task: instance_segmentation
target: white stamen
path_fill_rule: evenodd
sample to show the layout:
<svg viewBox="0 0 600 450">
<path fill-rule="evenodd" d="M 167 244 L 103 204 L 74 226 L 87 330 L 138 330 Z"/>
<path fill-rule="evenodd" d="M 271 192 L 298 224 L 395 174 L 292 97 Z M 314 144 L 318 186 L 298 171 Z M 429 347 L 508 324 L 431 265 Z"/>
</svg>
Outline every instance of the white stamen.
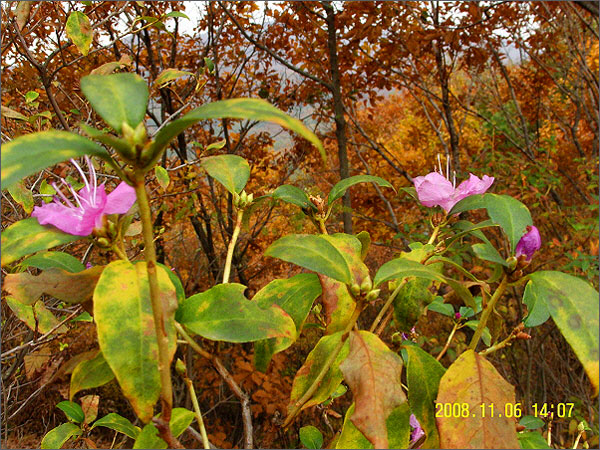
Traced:
<svg viewBox="0 0 600 450">
<path fill-rule="evenodd" d="M 67 205 L 72 208 L 75 208 L 75 206 L 64 194 L 58 187 L 56 184 L 57 183 L 52 183 L 51 185 L 60 197 L 63 201 L 64 200 Z M 58 200 L 58 199 L 55 195 L 55 199 Z"/>
<path fill-rule="evenodd" d="M 453 171 L 453 187 L 456 188 L 456 171 Z"/>
<path fill-rule="evenodd" d="M 449 175 L 450 161 L 448 155 L 446 155 L 446 178 L 449 179 Z"/>
<path fill-rule="evenodd" d="M 61 179 L 61 181 L 69 190 L 72 194 L 80 210 L 83 211 L 85 210 L 81 203 L 82 200 L 85 200 L 80 196 L 78 194 L 71 185 L 66 182 L 65 180 Z M 77 208 L 73 205 L 72 206 L 73 208 Z"/>
<path fill-rule="evenodd" d="M 78 171 L 83 179 L 84 182 L 86 187 L 87 187 L 88 191 L 91 191 L 91 187 L 88 180 L 85 175 L 82 169 L 81 168 L 74 159 L 69 160 L 71 161 Z"/>
<path fill-rule="evenodd" d="M 93 184 L 92 200 L 94 207 L 96 204 L 97 182 L 97 179 L 95 170 L 90 158 L 86 154 L 85 158 L 89 168 L 90 172 L 90 176 Z"/>
<path fill-rule="evenodd" d="M 440 154 L 438 152 L 437 157 L 439 169 L 439 172 L 442 176 L 443 174 L 443 172 L 441 162 Z"/>
</svg>

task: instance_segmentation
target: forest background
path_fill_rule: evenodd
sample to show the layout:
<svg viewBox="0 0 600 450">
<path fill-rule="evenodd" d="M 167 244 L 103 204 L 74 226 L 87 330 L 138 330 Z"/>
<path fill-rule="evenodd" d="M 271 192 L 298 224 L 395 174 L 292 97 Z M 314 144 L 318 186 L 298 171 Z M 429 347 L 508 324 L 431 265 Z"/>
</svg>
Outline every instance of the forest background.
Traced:
<svg viewBox="0 0 600 450">
<path fill-rule="evenodd" d="M 222 275 L 227 245 L 234 228 L 231 198 L 223 197 L 209 177 L 197 177 L 199 157 L 220 153 L 242 155 L 253 166 L 248 191 L 265 195 L 281 184 L 293 184 L 316 196 L 328 191 L 338 180 L 359 174 L 373 174 L 391 181 L 397 193 L 368 185 L 350 190 L 329 226 L 331 232 L 369 230 L 374 248 L 365 263 L 374 267 L 407 248 L 407 236 L 428 237 L 427 211 L 402 190 L 437 164 L 437 154 L 449 160 L 459 180 L 470 172 L 495 176 L 494 191 L 512 194 L 528 205 L 544 243 L 534 262 L 534 271 L 546 266 L 580 276 L 598 288 L 598 4 L 594 2 L 498 2 L 2 2 L 2 143 L 20 135 L 52 128 L 76 130 L 80 121 L 92 126 L 103 126 L 79 91 L 79 78 L 90 73 L 136 72 L 152 86 L 147 114 L 150 133 L 189 110 L 210 101 L 241 97 L 261 98 L 302 120 L 322 138 L 329 158 L 326 166 L 308 143 L 276 127 L 226 119 L 204 123 L 178 136 L 161 162 L 169 177 L 158 176 L 151 188 L 159 259 L 175 269 L 188 293 L 213 286 Z M 8 447 L 37 446 L 45 433 L 65 419 L 55 405 L 65 398 L 68 382 L 63 363 L 93 345 L 93 324 L 70 328 L 50 342 L 35 343 L 36 334 L 22 324 L 2 302 L 2 352 L 33 342 L 2 359 L 2 441 Z M 577 359 L 551 321 L 532 331 L 536 342 L 522 341 L 490 359 L 526 403 L 575 401 L 581 418 L 597 423 L 597 409 Z M 270 419 L 285 413 L 292 377 L 312 343 L 310 332 L 299 344 L 276 356 L 266 375 L 252 369 L 252 346 L 223 347 L 235 379 L 250 396 L 257 443 L 263 447 L 289 447 L 297 444 Z M 264 206 L 242 232 L 233 260 L 232 279 L 246 285 L 253 294 L 275 277 L 290 276 L 299 270 L 263 256 L 264 250 L 282 235 L 311 227 L 307 218 L 291 206 Z M 241 445 L 240 404 L 207 362 L 196 361 L 195 374 L 202 409 L 206 414 L 211 442 L 220 447 Z M 28 178 L 17 191 L 2 191 L 2 229 L 23 218 L 47 195 L 49 171 L 44 176 Z M 419 344 L 435 355 L 445 343 L 452 326 L 430 313 L 412 321 Z M 347 406 L 337 402 L 327 408 L 314 408 L 304 419 L 326 433 Z M 83 55 L 77 38 L 68 37 L 67 18 L 74 10 L 84 13 L 91 23 L 80 39 L 92 39 Z M 111 384 L 101 388 L 100 413 L 130 407 Z M 104 264 L 108 256 L 78 242 L 68 249 L 85 263 Z M 516 291 L 500 306 L 516 325 L 525 316 Z M 563 446 L 577 431 L 567 419 L 552 428 L 556 442 Z M 383 336 L 410 330 L 405 321 L 396 320 Z M 109 446 L 113 436 L 96 431 L 96 444 Z M 77 309 L 49 304 L 50 309 L 65 316 Z M 184 386 L 175 387 L 181 405 L 187 402 Z M 71 169 L 63 163 L 55 173 L 66 177 Z M 452 362 L 457 350 L 450 348 L 442 361 Z M 459 331 L 455 346 L 466 345 L 467 337 Z M 130 246 L 142 245 L 139 236 L 130 236 Z M 110 179 L 110 168 L 100 169 Z"/>
</svg>

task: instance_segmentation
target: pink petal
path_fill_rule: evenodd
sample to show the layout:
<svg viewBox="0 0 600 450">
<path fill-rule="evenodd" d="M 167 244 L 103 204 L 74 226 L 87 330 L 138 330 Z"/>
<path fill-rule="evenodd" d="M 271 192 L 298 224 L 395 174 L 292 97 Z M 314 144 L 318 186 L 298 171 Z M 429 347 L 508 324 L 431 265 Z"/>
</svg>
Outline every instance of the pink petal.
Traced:
<svg viewBox="0 0 600 450">
<path fill-rule="evenodd" d="M 490 177 L 486 175 L 481 179 L 475 175 L 470 173 L 469 179 L 464 181 L 458 186 L 456 195 L 457 201 L 462 199 L 468 196 L 477 194 L 481 194 L 485 193 L 494 181 L 494 177 Z"/>
<path fill-rule="evenodd" d="M 91 214 L 87 213 L 82 213 L 80 209 L 70 208 L 57 202 L 54 202 L 35 207 L 31 215 L 37 218 L 39 223 L 42 225 L 50 224 L 62 231 L 73 235 L 86 236 L 92 233 L 95 225 L 97 212 Z"/>
<path fill-rule="evenodd" d="M 449 211 L 448 205 L 452 201 L 452 197 L 455 191 L 451 182 L 442 175 L 436 172 L 432 172 L 423 177 L 416 177 L 413 179 L 419 200 L 423 205 L 428 207 L 441 206 L 447 211 Z"/>
<path fill-rule="evenodd" d="M 109 195 L 108 193 L 106 204 L 104 208 L 104 214 L 123 214 L 127 213 L 136 200 L 136 196 L 134 188 L 130 186 L 125 182 L 121 182 Z"/>
</svg>

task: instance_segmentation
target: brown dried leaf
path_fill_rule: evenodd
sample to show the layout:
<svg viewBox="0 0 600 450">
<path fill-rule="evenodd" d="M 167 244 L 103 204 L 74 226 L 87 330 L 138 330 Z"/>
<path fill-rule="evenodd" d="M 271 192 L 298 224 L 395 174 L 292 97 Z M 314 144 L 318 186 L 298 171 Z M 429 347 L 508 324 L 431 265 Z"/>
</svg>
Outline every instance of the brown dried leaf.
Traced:
<svg viewBox="0 0 600 450">
<path fill-rule="evenodd" d="M 93 422 L 97 418 L 98 412 L 99 402 L 100 398 L 99 395 L 87 395 L 80 398 L 80 404 L 84 413 L 85 417 L 84 423 L 89 424 Z"/>
<path fill-rule="evenodd" d="M 395 408 L 406 401 L 406 397 L 401 387 L 402 360 L 397 354 L 389 349 L 375 334 L 363 330 L 350 332 L 350 351 L 348 356 L 340 366 L 345 380 L 351 389 L 355 400 L 355 411 L 351 418 L 353 423 L 376 448 L 389 448 L 386 420 Z"/>
<path fill-rule="evenodd" d="M 8 274 L 4 280 L 4 289 L 16 299 L 25 304 L 32 304 L 36 302 L 42 294 L 46 294 L 69 303 L 80 303 L 91 299 L 96 285 L 104 266 L 96 266 L 81 272 L 72 273 L 59 269 L 50 269 L 43 272 L 37 277 L 25 272 L 14 274 Z"/>
<path fill-rule="evenodd" d="M 472 416 L 467 418 L 461 417 L 436 417 L 440 440 L 440 448 L 469 448 L 486 449 L 519 448 L 515 427 L 515 419 L 504 416 L 505 404 L 515 404 L 514 387 L 504 380 L 491 363 L 472 350 L 467 350 L 451 365 L 441 379 L 436 403 L 449 404 L 458 404 L 467 403 Z M 483 410 L 487 413 L 482 417 L 482 409 L 481 405 L 486 405 Z M 494 415 L 490 414 L 491 409 L 493 404 Z"/>
</svg>

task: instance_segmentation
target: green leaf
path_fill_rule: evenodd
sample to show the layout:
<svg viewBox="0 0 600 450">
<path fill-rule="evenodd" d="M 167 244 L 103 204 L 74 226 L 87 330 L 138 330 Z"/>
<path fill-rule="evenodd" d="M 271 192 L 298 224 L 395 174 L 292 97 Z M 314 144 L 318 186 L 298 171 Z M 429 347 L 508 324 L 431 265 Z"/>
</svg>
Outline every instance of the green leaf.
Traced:
<svg viewBox="0 0 600 450">
<path fill-rule="evenodd" d="M 158 431 L 153 423 L 148 423 L 139 434 L 134 442 L 133 449 L 166 449 L 167 445 L 165 441 L 158 436 Z M 169 423 L 173 436 L 177 437 L 182 434 L 185 430 L 192 422 L 195 416 L 193 412 L 183 408 L 174 408 L 172 411 L 172 415 Z"/>
<path fill-rule="evenodd" d="M 214 71 L 215 66 L 213 60 L 207 57 L 204 57 L 204 59 L 205 67 L 210 71 L 208 72 L 213 73 Z"/>
<path fill-rule="evenodd" d="M 42 449 L 59 449 L 72 437 L 81 435 L 82 431 L 80 427 L 70 422 L 62 424 L 48 432 L 44 437 L 40 445 Z"/>
<path fill-rule="evenodd" d="M 365 279 L 369 278 L 369 270 L 362 260 L 362 244 L 355 236 L 343 233 L 336 233 L 332 235 L 320 235 L 319 237 L 331 243 L 339 252 L 343 257 L 351 274 L 351 283 L 361 285 Z"/>
<path fill-rule="evenodd" d="M 205 152 L 209 152 L 212 150 L 218 150 L 222 148 L 226 145 L 227 142 L 226 139 L 222 139 L 222 140 L 214 142 L 208 145 L 204 150 Z"/>
<path fill-rule="evenodd" d="M 105 416 L 99 419 L 91 426 L 90 430 L 98 426 L 102 426 L 124 434 L 128 436 L 133 439 L 136 439 L 140 433 L 141 429 L 133 424 L 127 419 L 115 413 L 110 413 Z"/>
<path fill-rule="evenodd" d="M 499 253 L 491 244 L 485 243 L 478 243 L 472 245 L 472 249 L 475 255 L 479 258 L 483 260 L 492 262 L 500 264 L 508 268 L 508 263 L 503 259 Z"/>
<path fill-rule="evenodd" d="M 389 439 L 386 423 L 393 410 L 407 401 L 401 386 L 402 359 L 374 334 L 366 331 L 351 331 L 349 337 L 349 355 L 340 365 L 340 369 L 343 373 L 344 379 L 352 391 L 356 406 L 355 411 L 351 418 L 352 422 L 376 448 L 389 448 Z"/>
<path fill-rule="evenodd" d="M 79 363 L 75 368 L 71 376 L 69 396 L 71 400 L 72 400 L 76 393 L 83 390 L 101 386 L 109 382 L 114 378 L 114 374 L 105 359 L 101 351 L 98 351 L 96 355 L 90 359 L 85 360 Z"/>
<path fill-rule="evenodd" d="M 31 175 L 55 164 L 69 159 L 78 157 L 88 154 L 106 159 L 110 159 L 108 153 L 101 147 L 89 140 L 81 136 L 64 131 L 51 130 L 42 132 L 33 133 L 21 136 L 7 143 L 2 145 L 1 160 L 1 185 L 10 186 L 25 177 Z"/>
<path fill-rule="evenodd" d="M 550 315 L 545 298 L 540 296 L 545 294 L 545 292 L 535 288 L 535 284 L 530 281 L 526 285 L 523 296 L 523 303 L 528 307 L 528 316 L 522 321 L 526 327 L 533 327 L 538 326 L 544 323 L 549 319 Z"/>
<path fill-rule="evenodd" d="M 307 357 L 302 367 L 298 370 L 294 379 L 288 409 L 291 409 L 298 400 L 302 397 L 312 384 L 335 348 L 341 342 L 342 336 L 342 332 L 336 333 L 322 337 Z M 343 345 L 335 360 L 331 365 L 318 387 L 311 397 L 301 408 L 304 409 L 321 403 L 327 400 L 336 390 L 343 378 L 339 365 L 346 359 L 349 351 L 349 345 L 347 340 Z"/>
<path fill-rule="evenodd" d="M 109 133 L 102 132 L 85 124 L 80 121 L 79 127 L 84 133 L 92 139 L 96 140 L 118 151 L 121 155 L 125 155 L 131 158 L 134 158 L 134 150 L 129 142 L 122 138 L 119 138 Z"/>
<path fill-rule="evenodd" d="M 296 331 L 293 339 L 277 338 L 266 340 L 257 341 L 254 346 L 254 356 L 255 366 L 262 371 L 266 371 L 272 355 L 287 348 L 299 337 L 304 323 L 312 307 L 314 301 L 321 293 L 321 287 L 317 275 L 304 273 L 296 275 L 288 279 L 274 280 L 257 292 L 252 300 L 262 308 L 269 308 L 274 304 L 280 306 L 294 321 Z"/>
<path fill-rule="evenodd" d="M 320 236 L 312 235 L 289 235 L 281 238 L 275 242 L 265 251 L 265 255 L 281 259 L 285 261 L 293 263 L 305 268 L 327 276 L 343 283 L 348 284 L 352 283 L 352 277 L 344 256 L 329 242 Z"/>
<path fill-rule="evenodd" d="M 439 437 L 436 424 L 435 415 L 435 406 L 434 402 L 437 397 L 439 384 L 441 379 L 445 372 L 445 368 L 434 358 L 420 348 L 414 345 L 408 345 L 403 347 L 408 355 L 407 368 L 408 396 L 411 409 L 415 415 L 426 434 L 426 439 L 420 448 L 439 448 Z"/>
<path fill-rule="evenodd" d="M 513 253 L 518 242 L 526 231 L 526 227 L 533 224 L 530 212 L 524 204 L 510 196 L 506 195 L 490 194 L 484 194 L 484 200 L 485 206 L 492 221 L 501 226 L 508 238 L 510 243 L 510 247 Z"/>
<path fill-rule="evenodd" d="M 485 345 L 489 346 L 491 343 L 491 334 L 488 327 L 486 326 L 481 337 Z M 479 324 L 479 320 L 471 320 L 467 322 L 466 321 L 465 326 L 466 326 L 474 331 L 476 330 Z"/>
<path fill-rule="evenodd" d="M 89 75 L 81 79 L 81 90 L 96 112 L 115 130 L 120 133 L 124 122 L 134 129 L 144 120 L 149 94 L 147 84 L 140 76 L 130 73 L 118 73 L 107 75 Z"/>
<path fill-rule="evenodd" d="M 13 185 L 8 187 L 8 191 L 15 201 L 23 207 L 24 211 L 28 214 L 32 212 L 34 204 L 33 196 L 31 191 L 25 188 L 22 182 L 18 182 Z"/>
<path fill-rule="evenodd" d="M 94 292 L 94 316 L 97 327 L 98 340 L 102 354 L 115 375 L 123 393 L 143 422 L 148 422 L 153 416 L 154 405 L 159 398 L 160 390 L 160 380 L 157 357 L 158 347 L 150 296 L 146 265 L 143 261 L 135 264 L 120 260 L 111 262 L 103 271 Z M 165 326 L 169 343 L 169 356 L 171 360 L 176 349 L 176 335 L 173 318 L 177 303 L 175 289 L 163 267 L 157 267 L 160 294 L 165 316 Z"/>
<path fill-rule="evenodd" d="M 245 187 L 250 175 L 250 168 L 248 162 L 242 157 L 235 155 L 217 155 L 209 157 L 203 159 L 201 165 L 207 172 L 210 176 L 218 181 L 232 194 L 236 193 L 239 194 Z"/>
<path fill-rule="evenodd" d="M 394 449 L 400 449 L 409 448 L 410 430 L 409 422 L 410 414 L 409 405 L 405 402 L 391 412 L 386 421 L 387 432 L 389 441 L 389 448 Z M 335 449 L 370 449 L 374 448 L 367 438 L 362 434 L 350 419 L 354 413 L 355 409 L 355 403 L 352 403 L 346 412 L 340 436 L 336 443 Z"/>
<path fill-rule="evenodd" d="M 599 312 L 598 291 L 581 279 L 558 271 L 541 271 L 530 274 L 530 294 L 536 298 L 536 302 L 545 301 L 547 308 L 555 323 L 581 362 L 594 388 L 595 394 L 598 395 L 599 383 Z"/>
<path fill-rule="evenodd" d="M 397 258 L 382 265 L 377 272 L 374 279 L 374 288 L 386 281 L 393 279 L 399 279 L 410 276 L 420 277 L 436 281 L 444 282 L 445 278 L 438 272 L 429 266 L 426 266 L 418 262 L 405 258 Z"/>
<path fill-rule="evenodd" d="M 356 175 L 342 180 L 334 185 L 329 193 L 328 198 L 328 205 L 330 205 L 336 200 L 342 197 L 345 193 L 348 188 L 354 185 L 361 183 L 367 182 L 371 182 L 375 183 L 380 186 L 394 188 L 387 180 L 376 176 L 366 175 Z"/>
<path fill-rule="evenodd" d="M 64 233 L 53 227 L 48 227 L 40 225 L 36 218 L 30 217 L 13 224 L 3 231 L 1 235 L 1 246 L 2 250 L 1 261 L 1 265 L 4 266 L 13 262 L 24 256 L 43 250 L 60 245 L 69 243 L 82 238 L 81 236 L 76 236 Z"/>
<path fill-rule="evenodd" d="M 77 423 L 83 423 L 85 419 L 85 415 L 80 405 L 76 403 L 69 401 L 62 401 L 55 406 L 64 412 L 69 420 L 71 420 Z"/>
<path fill-rule="evenodd" d="M 527 416 L 523 416 L 518 423 L 528 429 L 532 430 L 540 428 L 541 428 L 546 425 L 545 424 L 544 420 L 541 419 L 535 416 L 529 415 L 525 415 Z"/>
<path fill-rule="evenodd" d="M 553 449 L 548 444 L 546 440 L 539 432 L 533 431 L 527 432 L 522 432 L 517 435 L 521 450 L 522 449 Z"/>
<path fill-rule="evenodd" d="M 69 16 L 66 23 L 66 31 L 67 35 L 73 42 L 78 49 L 84 56 L 88 55 L 90 47 L 92 43 L 93 33 L 89 19 L 86 15 L 78 11 L 73 11 Z"/>
<path fill-rule="evenodd" d="M 170 182 L 170 178 L 168 173 L 166 169 L 164 167 L 160 166 L 156 165 L 158 166 L 155 166 L 155 175 L 157 179 L 158 182 L 163 189 L 164 190 L 166 190 Z"/>
<path fill-rule="evenodd" d="M 8 295 L 5 299 L 7 304 L 16 316 L 28 326 L 32 330 L 37 331 L 42 334 L 48 333 L 57 326 L 60 322 L 57 318 L 51 311 L 47 309 L 43 301 L 38 301 L 33 305 L 27 305 Z M 55 334 L 65 333 L 69 329 L 64 325 L 62 325 L 55 330 Z"/>
<path fill-rule="evenodd" d="M 31 103 L 39 97 L 39 93 L 35 91 L 28 91 L 25 95 L 25 99 L 26 103 Z"/>
<path fill-rule="evenodd" d="M 311 208 L 316 211 L 316 207 L 310 200 L 306 193 L 302 190 L 294 186 L 290 185 L 282 185 L 277 188 L 273 191 L 271 195 L 273 199 L 280 200 L 293 204 L 302 208 Z"/>
<path fill-rule="evenodd" d="M 484 201 L 484 194 L 478 194 L 474 195 L 471 195 L 457 202 L 448 214 L 449 216 L 463 212 L 475 209 L 479 209 L 486 208 L 486 204 Z"/>
<path fill-rule="evenodd" d="M 169 68 L 162 71 L 157 77 L 154 81 L 154 84 L 161 88 L 173 81 L 184 76 L 190 76 L 194 77 L 193 73 L 172 68 Z"/>
<path fill-rule="evenodd" d="M 49 203 L 53 201 L 53 196 L 57 194 L 56 190 L 51 186 L 49 185 L 45 179 L 43 179 L 39 187 L 39 193 L 44 195 L 45 196 L 41 198 L 45 203 Z"/>
<path fill-rule="evenodd" d="M 21 268 L 34 267 L 43 270 L 47 270 L 53 268 L 61 269 L 71 273 L 76 273 L 85 270 L 85 266 L 76 258 L 69 254 L 62 252 L 42 252 L 31 256 L 22 261 L 20 264 Z"/>
<path fill-rule="evenodd" d="M 246 287 L 240 284 L 229 283 L 217 285 L 207 291 L 191 296 L 182 303 L 177 311 L 176 320 L 194 333 L 209 339 L 230 342 L 250 342 L 265 339 L 279 337 L 295 340 L 296 329 L 293 321 L 287 313 L 276 304 L 264 309 L 256 302 L 249 301 L 243 294 Z"/>
<path fill-rule="evenodd" d="M 370 234 L 366 231 L 363 230 L 356 235 L 356 238 L 360 241 L 361 245 L 361 253 L 360 255 L 362 260 L 364 261 L 368 253 L 369 247 L 370 249 L 371 239 Z"/>
<path fill-rule="evenodd" d="M 449 317 L 454 317 L 454 309 L 452 305 L 444 302 L 442 297 L 438 297 L 428 305 L 428 310 L 440 313 Z"/>
<path fill-rule="evenodd" d="M 316 146 L 321 154 L 323 161 L 327 160 L 324 148 L 319 138 L 300 121 L 290 116 L 263 100 L 255 99 L 240 98 L 219 101 L 202 105 L 184 116 L 170 123 L 157 133 L 154 142 L 148 151 L 154 155 L 159 155 L 171 140 L 187 128 L 201 120 L 229 118 L 236 119 L 243 119 L 273 122 L 298 134 Z"/>
<path fill-rule="evenodd" d="M 172 11 L 166 14 L 165 13 L 165 17 L 171 17 L 184 18 L 190 20 L 190 19 L 187 15 L 182 12 L 178 11 Z"/>
<path fill-rule="evenodd" d="M 299 433 L 299 437 L 301 442 L 305 448 L 310 449 L 320 449 L 323 444 L 323 435 L 315 426 L 309 425 L 300 428 Z"/>
</svg>

